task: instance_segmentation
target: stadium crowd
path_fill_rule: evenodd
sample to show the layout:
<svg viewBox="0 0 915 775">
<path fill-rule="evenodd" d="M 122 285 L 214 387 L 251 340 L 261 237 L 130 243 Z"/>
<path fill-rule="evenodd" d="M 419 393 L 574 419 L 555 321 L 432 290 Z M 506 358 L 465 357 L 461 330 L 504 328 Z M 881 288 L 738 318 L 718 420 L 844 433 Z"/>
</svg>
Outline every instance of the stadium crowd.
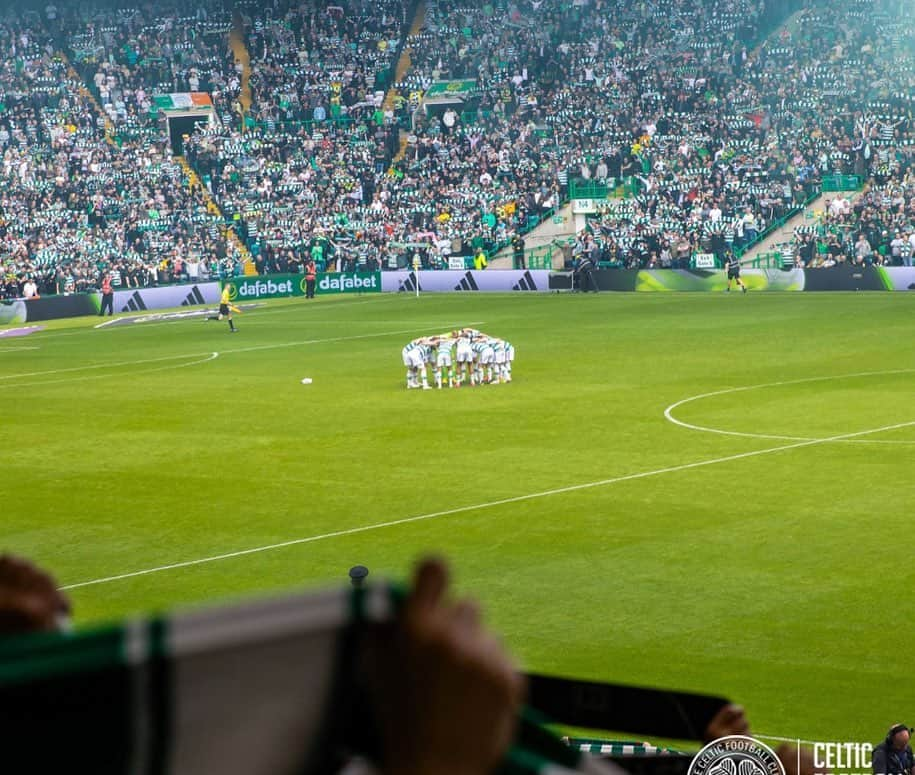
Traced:
<svg viewBox="0 0 915 775">
<path fill-rule="evenodd" d="M 788 44 L 771 53 L 774 71 L 787 73 L 788 88 L 782 100 L 771 105 L 772 113 L 784 121 L 810 129 L 793 139 L 806 164 L 828 169 L 836 166 L 868 180 L 867 190 L 853 201 L 839 195 L 827 198 L 815 224 L 798 227 L 793 242 L 785 247 L 796 266 L 827 267 L 840 263 L 910 265 L 915 242 L 915 169 L 915 123 L 913 119 L 915 75 L 915 34 L 896 4 L 845 2 L 824 7 L 808 8 L 799 18 L 798 33 L 787 39 Z"/>
<path fill-rule="evenodd" d="M 675 0 L 562 4 L 557 0 L 522 0 L 468 8 L 453 0 L 429 1 L 421 30 L 410 33 L 410 7 L 402 0 L 373 5 L 357 0 L 332 6 L 289 0 L 243 6 L 235 18 L 228 2 L 171 2 L 110 15 L 100 3 L 2 19 L 0 36 L 11 53 L 2 66 L 0 294 L 18 297 L 31 279 L 41 294 L 91 288 L 106 269 L 123 285 L 145 285 L 188 277 L 239 272 L 245 253 L 225 225 L 238 233 L 260 272 L 299 271 L 308 256 L 341 269 L 397 268 L 419 257 L 425 267 L 446 266 L 450 255 L 494 250 L 565 202 L 572 185 L 629 194 L 604 201 L 574 251 L 615 266 L 679 266 L 697 252 L 721 253 L 751 244 L 766 228 L 816 195 L 826 174 L 858 175 L 870 190 L 845 208 L 828 205 L 817 223 L 800 230 L 791 249 L 795 263 L 818 267 L 849 260 L 906 263 L 914 225 L 912 191 L 914 39 L 893 0 L 813 0 L 788 19 L 788 0 Z M 184 153 L 208 191 L 190 186 L 187 169 L 170 158 L 169 139 L 156 109 L 155 94 L 208 90 L 221 120 L 187 139 Z M 251 102 L 244 133 L 237 118 L 242 77 L 227 38 L 241 24 L 251 56 Z M 435 81 L 459 79 L 462 102 L 435 100 Z M 411 61 L 406 73 L 394 73 L 402 39 Z"/>
<path fill-rule="evenodd" d="M 3 93 L 0 127 L 0 298 L 82 291 L 96 286 L 104 273 L 110 272 L 119 286 L 134 287 L 187 278 L 189 265 L 226 270 L 218 262 L 231 260 L 231 244 L 226 242 L 218 219 L 188 183 L 186 171 L 172 158 L 167 137 L 157 130 L 155 136 L 115 137 L 110 131 L 106 113 L 94 102 L 84 81 L 74 71 L 55 31 L 77 28 L 85 9 L 54 10 L 54 20 L 8 15 L 0 21 L 0 39 L 11 53 L 0 67 L 0 87 Z M 112 100 L 122 98 L 114 87 Z"/>
</svg>

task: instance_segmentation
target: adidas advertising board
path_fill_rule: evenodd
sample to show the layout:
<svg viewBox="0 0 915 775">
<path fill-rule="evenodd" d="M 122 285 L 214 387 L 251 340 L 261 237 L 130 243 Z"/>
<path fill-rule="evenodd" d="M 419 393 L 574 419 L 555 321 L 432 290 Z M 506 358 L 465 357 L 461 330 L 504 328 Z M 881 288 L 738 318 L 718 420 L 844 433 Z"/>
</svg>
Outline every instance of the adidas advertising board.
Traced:
<svg viewBox="0 0 915 775">
<path fill-rule="evenodd" d="M 238 277 L 223 281 L 220 285 L 229 287 L 231 301 L 239 301 L 306 296 L 306 284 L 304 274 L 281 274 L 279 275 L 251 276 Z M 318 273 L 316 279 L 316 294 L 364 293 L 381 292 L 381 272 L 342 272 L 340 273 Z"/>
<path fill-rule="evenodd" d="M 549 270 L 489 270 L 481 271 L 430 270 L 419 272 L 419 292 L 462 292 L 467 291 L 486 292 L 532 291 L 539 292 L 549 292 Z M 386 292 L 416 292 L 416 278 L 412 271 L 401 270 L 382 273 L 382 290 Z"/>
<path fill-rule="evenodd" d="M 148 310 L 185 306 L 192 306 L 218 303 L 220 295 L 219 283 L 214 282 L 191 284 L 115 291 L 113 306 L 115 312 L 140 312 Z M 101 295 L 95 294 L 99 299 Z"/>
</svg>

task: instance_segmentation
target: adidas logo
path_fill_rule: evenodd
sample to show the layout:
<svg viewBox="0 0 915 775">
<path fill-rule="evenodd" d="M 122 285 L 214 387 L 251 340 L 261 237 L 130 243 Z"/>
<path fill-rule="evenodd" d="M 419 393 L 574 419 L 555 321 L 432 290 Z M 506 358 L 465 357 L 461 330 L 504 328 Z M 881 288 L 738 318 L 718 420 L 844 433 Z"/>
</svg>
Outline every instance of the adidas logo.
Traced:
<svg viewBox="0 0 915 775">
<path fill-rule="evenodd" d="M 416 277 L 414 272 L 410 272 L 406 279 L 401 282 L 398 288 L 398 292 L 414 292 L 417 288 Z M 419 291 L 424 290 L 420 284 Z"/>
<path fill-rule="evenodd" d="M 131 296 L 126 305 L 119 311 L 124 312 L 128 312 L 145 311 L 147 308 L 139 292 L 135 291 Z"/>
<path fill-rule="evenodd" d="M 519 280 L 511 289 L 515 291 L 536 291 L 537 287 L 533 278 L 529 271 L 525 271 L 523 275 Z"/>
<path fill-rule="evenodd" d="M 181 306 L 188 306 L 201 305 L 206 303 L 204 298 L 197 285 L 194 285 L 191 291 L 183 302 L 181 302 Z"/>
<path fill-rule="evenodd" d="M 479 289 L 471 272 L 467 271 L 459 284 L 454 287 L 454 291 L 478 291 Z"/>
</svg>

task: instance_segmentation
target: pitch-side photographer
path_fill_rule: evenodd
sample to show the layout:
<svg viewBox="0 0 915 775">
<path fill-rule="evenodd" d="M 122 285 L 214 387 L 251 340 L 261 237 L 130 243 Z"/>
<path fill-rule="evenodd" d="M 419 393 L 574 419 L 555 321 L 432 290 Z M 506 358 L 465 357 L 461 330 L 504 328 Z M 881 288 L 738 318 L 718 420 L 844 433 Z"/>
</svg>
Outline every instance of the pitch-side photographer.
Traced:
<svg viewBox="0 0 915 775">
<path fill-rule="evenodd" d="M 582 254 L 577 260 L 573 273 L 574 285 L 574 289 L 583 292 L 593 291 L 597 293 L 598 287 L 593 273 L 594 265 L 588 254 Z"/>
<path fill-rule="evenodd" d="M 884 741 L 875 747 L 872 755 L 873 775 L 915 775 L 915 758 L 911 747 L 909 743 L 912 729 L 904 724 L 896 724 L 890 728 Z"/>
</svg>

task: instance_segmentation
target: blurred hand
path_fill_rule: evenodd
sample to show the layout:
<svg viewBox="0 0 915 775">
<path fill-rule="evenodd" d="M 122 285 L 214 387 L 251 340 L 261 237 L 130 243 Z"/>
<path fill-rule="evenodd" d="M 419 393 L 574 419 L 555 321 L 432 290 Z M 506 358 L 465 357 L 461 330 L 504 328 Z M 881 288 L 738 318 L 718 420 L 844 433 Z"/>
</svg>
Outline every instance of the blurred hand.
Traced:
<svg viewBox="0 0 915 775">
<path fill-rule="evenodd" d="M 0 636 L 58 629 L 61 616 L 67 616 L 70 610 L 69 600 L 60 592 L 51 576 L 27 560 L 9 555 L 1 555 L 0 560 Z"/>
<path fill-rule="evenodd" d="M 383 644 L 377 670 L 380 679 L 375 702 L 383 739 L 384 756 L 383 771 L 389 775 L 437 775 L 456 773 L 467 775 L 492 772 L 510 745 L 524 691 L 523 679 L 500 643 L 482 627 L 478 605 L 468 600 L 453 602 L 447 599 L 448 576 L 446 566 L 438 559 L 422 560 L 415 572 L 412 591 L 392 636 Z"/>
<path fill-rule="evenodd" d="M 705 731 L 704 741 L 708 743 L 719 738 L 731 735 L 748 735 L 750 730 L 749 722 L 741 705 L 729 704 L 720 709 L 710 722 Z"/>
</svg>

